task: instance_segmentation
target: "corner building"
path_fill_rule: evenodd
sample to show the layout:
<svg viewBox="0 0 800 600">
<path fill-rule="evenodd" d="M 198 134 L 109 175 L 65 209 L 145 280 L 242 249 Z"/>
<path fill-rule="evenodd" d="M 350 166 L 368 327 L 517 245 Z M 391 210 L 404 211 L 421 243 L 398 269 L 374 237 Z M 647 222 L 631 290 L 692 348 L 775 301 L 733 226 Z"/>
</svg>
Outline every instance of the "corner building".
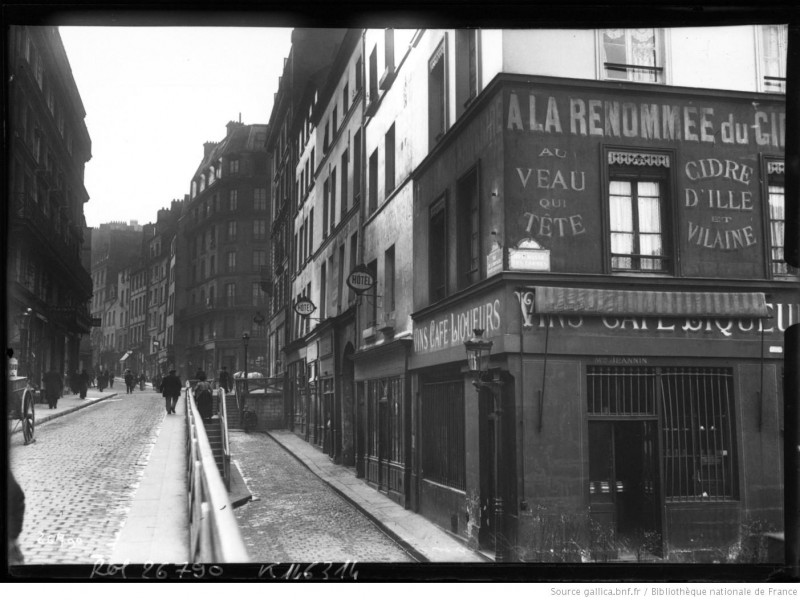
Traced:
<svg viewBox="0 0 800 600">
<path fill-rule="evenodd" d="M 775 532 L 783 527 L 782 401 L 783 333 L 799 316 L 796 273 L 783 262 L 785 104 L 768 59 L 774 27 L 734 27 L 727 33 L 681 30 L 620 30 L 561 32 L 482 31 L 466 49 L 472 57 L 451 56 L 453 32 L 443 32 L 429 53 L 429 127 L 446 126 L 414 173 L 413 348 L 409 360 L 412 390 L 410 507 L 490 554 L 503 538 L 512 561 L 632 559 L 641 551 L 668 560 L 709 560 L 735 545 L 754 521 Z M 701 75 L 690 54 L 706 36 L 720 36 L 703 74 L 730 51 L 740 55 L 745 69 L 725 83 Z M 490 374 L 497 383 L 476 390 L 467 369 L 464 343 L 478 328 L 491 343 Z M 463 114 L 452 120 L 453 98 L 463 81 L 477 90 Z M 553 49 L 571 39 L 570 59 L 556 58 Z M 493 501 L 502 497 L 505 517 L 496 522 Z M 650 48 L 647 61 L 630 49 L 638 45 Z M 498 395 L 501 416 L 494 414 L 492 393 Z"/>
</svg>

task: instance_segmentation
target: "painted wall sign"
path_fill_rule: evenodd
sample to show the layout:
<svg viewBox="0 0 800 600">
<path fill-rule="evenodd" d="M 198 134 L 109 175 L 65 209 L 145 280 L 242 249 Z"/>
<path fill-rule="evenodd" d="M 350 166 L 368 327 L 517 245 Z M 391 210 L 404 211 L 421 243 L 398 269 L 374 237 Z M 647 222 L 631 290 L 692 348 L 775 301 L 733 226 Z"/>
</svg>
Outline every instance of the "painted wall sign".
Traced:
<svg viewBox="0 0 800 600">
<path fill-rule="evenodd" d="M 366 266 L 362 264 L 356 266 L 346 279 L 346 285 L 357 294 L 361 294 L 375 286 L 377 282 L 373 274 L 369 272 Z"/>
<path fill-rule="evenodd" d="M 297 314 L 301 316 L 306 317 L 310 316 L 317 308 L 311 300 L 305 296 L 300 297 L 295 304 L 294 309 Z"/>
<path fill-rule="evenodd" d="M 532 89 L 526 94 L 514 91 L 508 95 L 506 129 L 513 131 L 522 131 L 538 134 L 554 133 L 585 137 L 594 136 L 608 140 L 653 141 L 682 141 L 709 144 L 750 145 L 753 141 L 760 147 L 785 148 L 785 110 L 760 109 L 757 104 L 746 115 L 736 114 L 712 101 L 699 105 L 690 100 L 665 103 L 628 101 L 605 98 L 600 95 L 579 97 L 574 92 L 569 95 L 540 92 Z"/>
<path fill-rule="evenodd" d="M 502 334 L 501 327 L 501 300 L 497 298 L 491 298 L 479 304 L 469 305 L 437 316 L 423 322 L 414 322 L 413 331 L 414 349 L 415 353 L 426 353 L 445 349 L 462 344 L 473 335 L 473 329 L 480 328 L 484 330 L 484 336 L 488 338 L 493 336 Z"/>
<path fill-rule="evenodd" d="M 619 316 L 539 315 L 529 312 L 533 301 L 533 291 L 514 291 L 519 303 L 524 329 L 540 329 L 571 330 L 585 335 L 592 330 L 640 335 L 658 335 L 696 334 L 703 337 L 739 338 L 765 334 L 781 334 L 791 325 L 800 322 L 800 304 L 786 303 L 769 303 L 765 304 L 774 318 L 760 320 L 755 318 L 673 318 Z"/>
<path fill-rule="evenodd" d="M 676 183 L 659 187 L 666 205 L 677 209 L 662 212 L 666 269 L 687 277 L 764 277 L 770 240 L 764 240 L 763 222 L 769 210 L 762 191 L 761 153 L 782 154 L 785 146 L 785 103 L 779 98 L 755 102 L 744 96 L 711 97 L 698 94 L 675 95 L 654 91 L 645 98 L 635 91 L 592 89 L 586 86 L 534 81 L 506 86 L 503 97 L 504 163 L 504 246 L 513 248 L 523 239 L 532 239 L 550 251 L 552 272 L 597 273 L 610 269 L 607 256 L 597 248 L 610 248 L 608 182 L 614 173 L 629 173 L 639 167 L 659 169 L 664 180 Z"/>
</svg>

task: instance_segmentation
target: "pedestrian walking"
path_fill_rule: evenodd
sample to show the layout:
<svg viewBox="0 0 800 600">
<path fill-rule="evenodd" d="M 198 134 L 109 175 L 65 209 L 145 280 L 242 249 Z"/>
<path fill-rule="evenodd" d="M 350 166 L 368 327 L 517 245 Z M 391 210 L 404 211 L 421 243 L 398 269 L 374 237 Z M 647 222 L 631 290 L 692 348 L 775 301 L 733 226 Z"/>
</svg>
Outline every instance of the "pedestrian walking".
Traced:
<svg viewBox="0 0 800 600">
<path fill-rule="evenodd" d="M 71 376 L 69 380 L 70 388 L 72 394 L 78 394 L 80 387 L 80 380 L 79 375 L 77 371 L 73 371 Z"/>
<path fill-rule="evenodd" d="M 63 381 L 60 374 L 54 369 L 52 369 L 46 373 L 44 379 L 45 397 L 48 403 L 49 408 L 53 409 L 57 408 L 57 403 L 63 392 Z"/>
<path fill-rule="evenodd" d="M 97 378 L 97 386 L 99 391 L 102 392 L 107 386 L 107 373 L 101 371 Z"/>
<path fill-rule="evenodd" d="M 162 386 L 163 380 L 162 376 L 160 372 L 157 372 L 153 379 L 153 387 L 154 391 L 157 391 L 162 392 L 161 388 Z"/>
<path fill-rule="evenodd" d="M 181 380 L 174 369 L 172 369 L 167 376 L 165 376 L 161 382 L 161 386 L 162 394 L 165 399 L 165 402 L 167 414 L 175 414 L 175 409 L 181 392 L 182 386 Z"/>
<path fill-rule="evenodd" d="M 85 399 L 87 395 L 89 383 L 89 376 L 86 370 L 87 369 L 83 369 L 79 375 L 78 379 L 79 393 L 81 399 Z"/>
<path fill-rule="evenodd" d="M 145 373 L 141 373 L 139 377 L 138 382 L 139 380 L 140 390 L 143 391 L 145 390 L 145 386 L 147 379 L 147 377 Z"/>
<path fill-rule="evenodd" d="M 114 380 L 114 375 L 113 371 L 106 371 L 107 376 L 108 386 L 109 388 L 113 388 Z"/>
<path fill-rule="evenodd" d="M 210 420 L 212 416 L 213 405 L 213 399 L 211 386 L 206 380 L 206 373 L 200 369 L 197 374 L 198 383 L 195 385 L 194 392 L 195 402 L 201 417 L 204 421 Z"/>
<path fill-rule="evenodd" d="M 129 369 L 125 371 L 124 379 L 126 386 L 126 393 L 129 394 L 133 392 L 135 384 L 134 374 Z"/>
<path fill-rule="evenodd" d="M 230 391 L 231 387 L 231 379 L 226 366 L 223 366 L 221 371 L 219 374 L 219 386 L 223 388 L 226 394 Z"/>
</svg>

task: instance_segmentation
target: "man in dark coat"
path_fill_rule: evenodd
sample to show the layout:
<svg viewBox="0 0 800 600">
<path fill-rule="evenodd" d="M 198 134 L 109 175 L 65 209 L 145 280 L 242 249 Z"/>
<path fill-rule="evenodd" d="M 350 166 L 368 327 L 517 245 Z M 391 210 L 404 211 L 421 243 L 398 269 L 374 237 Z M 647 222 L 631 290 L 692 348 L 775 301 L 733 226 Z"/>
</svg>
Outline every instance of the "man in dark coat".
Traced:
<svg viewBox="0 0 800 600">
<path fill-rule="evenodd" d="M 199 381 L 195 386 L 193 391 L 197 408 L 203 421 L 207 421 L 211 419 L 213 410 L 213 398 L 211 386 L 206 380 L 206 374 L 203 370 L 197 372 Z"/>
<path fill-rule="evenodd" d="M 80 398 L 85 399 L 87 395 L 89 383 L 89 376 L 87 371 L 84 368 L 78 376 L 78 382 Z"/>
<path fill-rule="evenodd" d="M 63 392 L 63 382 L 59 373 L 52 368 L 50 371 L 46 373 L 44 379 L 45 395 L 49 408 L 53 409 L 57 408 L 57 403 Z"/>
<path fill-rule="evenodd" d="M 161 382 L 161 386 L 162 394 L 165 400 L 167 414 L 175 414 L 175 410 L 182 387 L 181 381 L 175 370 L 173 368 L 166 377 L 164 377 Z"/>
<path fill-rule="evenodd" d="M 135 385 L 135 381 L 133 373 L 129 369 L 125 371 L 124 379 L 126 386 L 126 393 L 132 393 Z"/>
<path fill-rule="evenodd" d="M 231 386 L 231 382 L 230 375 L 227 370 L 227 366 L 223 366 L 221 371 L 219 375 L 219 386 L 223 388 L 226 394 L 230 391 Z"/>
</svg>

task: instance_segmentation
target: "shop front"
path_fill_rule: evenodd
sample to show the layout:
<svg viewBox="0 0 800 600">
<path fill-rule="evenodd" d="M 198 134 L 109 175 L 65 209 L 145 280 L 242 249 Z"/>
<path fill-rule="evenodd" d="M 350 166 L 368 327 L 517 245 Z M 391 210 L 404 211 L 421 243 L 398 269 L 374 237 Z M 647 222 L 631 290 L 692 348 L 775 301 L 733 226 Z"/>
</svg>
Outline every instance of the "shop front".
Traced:
<svg viewBox="0 0 800 600">
<path fill-rule="evenodd" d="M 408 506 L 410 457 L 410 419 L 411 409 L 408 373 L 408 359 L 411 343 L 409 338 L 400 338 L 355 353 L 355 379 L 357 390 L 357 417 L 356 458 L 357 474 L 362 477 L 371 485 L 401 505 Z"/>
<path fill-rule="evenodd" d="M 437 311 L 414 315 L 412 440 L 411 508 L 479 548 L 493 553 L 499 542 L 511 560 L 622 559 L 650 555 L 669 560 L 706 559 L 736 548 L 743 533 L 757 526 L 766 531 L 780 531 L 783 519 L 782 428 L 783 331 L 800 317 L 800 306 L 790 293 L 770 298 L 756 291 L 613 290 L 530 284 L 503 274 L 478 294 Z M 468 369 L 464 344 L 476 328 L 492 343 L 489 370 L 494 385 L 476 389 Z"/>
</svg>

